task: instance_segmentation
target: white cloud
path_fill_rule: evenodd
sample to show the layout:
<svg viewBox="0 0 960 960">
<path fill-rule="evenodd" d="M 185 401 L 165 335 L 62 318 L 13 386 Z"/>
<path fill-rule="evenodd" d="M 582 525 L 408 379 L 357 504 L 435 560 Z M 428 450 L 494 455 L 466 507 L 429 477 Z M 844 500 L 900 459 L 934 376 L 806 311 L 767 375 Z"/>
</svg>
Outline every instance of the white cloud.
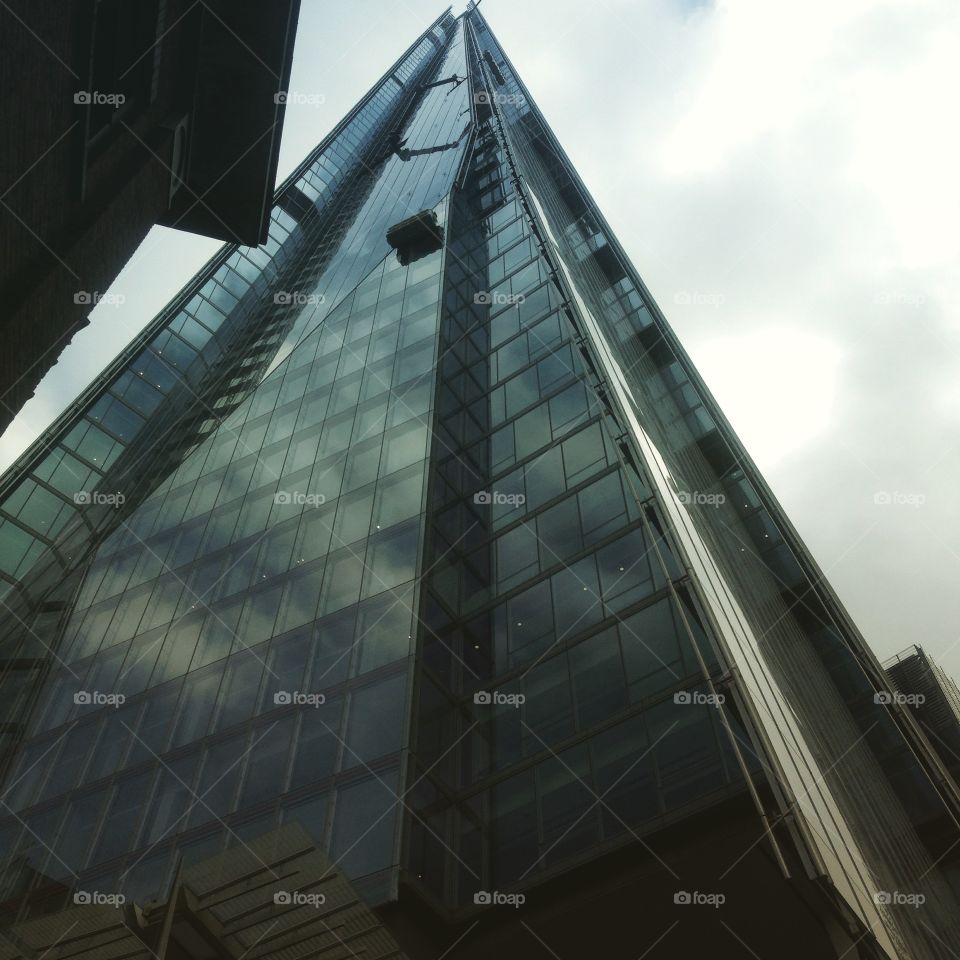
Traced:
<svg viewBox="0 0 960 960">
<path fill-rule="evenodd" d="M 795 458 L 831 425 L 840 377 L 842 355 L 837 343 L 796 328 L 763 328 L 742 336 L 719 337 L 701 342 L 696 349 L 694 360 L 707 382 L 715 385 L 716 398 L 749 451 L 755 451 L 762 470 L 772 469 L 789 457 Z"/>
</svg>

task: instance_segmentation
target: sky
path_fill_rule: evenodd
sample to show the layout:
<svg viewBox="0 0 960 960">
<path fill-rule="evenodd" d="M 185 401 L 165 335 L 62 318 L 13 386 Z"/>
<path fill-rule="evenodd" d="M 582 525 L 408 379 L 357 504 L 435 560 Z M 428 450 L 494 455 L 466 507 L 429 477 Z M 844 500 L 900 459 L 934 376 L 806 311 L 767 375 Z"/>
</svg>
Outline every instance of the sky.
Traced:
<svg viewBox="0 0 960 960">
<path fill-rule="evenodd" d="M 955 99 L 960 86 L 960 5 L 953 0 L 590 0 L 483 0 L 480 8 L 661 307 L 844 604 L 881 659 L 918 642 L 955 677 L 960 677 L 960 213 L 960 139 Z M 442 9 L 442 4 L 417 0 L 303 0 L 290 89 L 308 95 L 287 107 L 279 170 L 282 179 L 333 126 Z M 156 227 L 128 263 L 74 341 L 0 441 L 0 469 L 12 462 L 217 249 L 216 242 Z"/>
</svg>

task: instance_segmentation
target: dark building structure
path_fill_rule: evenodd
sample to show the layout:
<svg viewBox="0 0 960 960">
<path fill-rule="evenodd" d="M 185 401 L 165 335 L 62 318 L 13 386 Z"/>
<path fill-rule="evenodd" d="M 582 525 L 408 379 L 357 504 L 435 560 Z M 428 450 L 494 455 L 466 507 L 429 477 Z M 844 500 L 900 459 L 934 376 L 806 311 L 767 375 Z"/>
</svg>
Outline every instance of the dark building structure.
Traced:
<svg viewBox="0 0 960 960">
<path fill-rule="evenodd" d="M 0 94 L 5 131 L 0 148 L 0 294 L 4 305 L 0 370 L 0 430 L 11 421 L 150 229 L 158 223 L 234 242 L 254 244 L 266 241 L 299 0 L 203 0 L 12 0 L 0 7 Z"/>
<path fill-rule="evenodd" d="M 27 919 L 0 932 L 0 960 L 35 960 L 39 955 L 54 960 L 100 960 L 123 957 L 127 960 L 219 960 L 254 956 L 259 960 L 288 960 L 292 957 L 322 957 L 326 960 L 406 960 L 395 939 L 298 824 L 291 823 L 178 871 L 165 899 L 144 904 L 127 903 L 122 895 L 82 890 L 73 892 L 67 907 L 53 914 Z"/>
<path fill-rule="evenodd" d="M 829 586 L 714 401 L 478 10 L 442 14 L 277 191 L 265 245 L 226 245 L 0 482 L 3 750 L 0 913 L 12 938 L 61 928 L 74 891 L 102 891 L 174 918 L 184 871 L 297 823 L 333 872 L 342 873 L 408 957 L 653 956 L 946 959 L 960 938 L 956 895 L 960 846 L 958 789 Z"/>
<path fill-rule="evenodd" d="M 918 645 L 913 645 L 885 662 L 884 666 L 895 688 L 891 697 L 898 699 L 909 708 L 955 781 L 960 782 L 960 690 L 954 680 Z"/>
</svg>

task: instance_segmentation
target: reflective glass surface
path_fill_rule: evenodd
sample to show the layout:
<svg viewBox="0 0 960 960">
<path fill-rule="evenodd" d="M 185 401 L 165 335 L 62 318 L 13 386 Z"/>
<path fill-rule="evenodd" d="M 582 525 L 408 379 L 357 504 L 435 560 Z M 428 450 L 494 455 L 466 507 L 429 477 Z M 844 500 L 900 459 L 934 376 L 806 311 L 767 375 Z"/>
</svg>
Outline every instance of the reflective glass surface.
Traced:
<svg viewBox="0 0 960 960">
<path fill-rule="evenodd" d="M 448 16 L 423 37 L 279 192 L 269 243 L 255 250 L 228 250 L 195 279 L 182 312 L 161 318 L 147 343 L 133 347 L 76 422 L 51 433 L 50 452 L 33 452 L 29 474 L 12 475 L 3 515 L 35 544 L 20 552 L 17 537 L 3 536 L 9 607 L 28 611 L 35 627 L 6 639 L 8 660 L 44 655 L 2 797 L 6 896 L 21 895 L 21 914 L 57 906 L 69 885 L 106 883 L 119 890 L 141 890 L 143 864 L 163 873 L 180 857 L 192 862 L 301 814 L 310 833 L 344 853 L 344 867 L 355 879 L 383 874 L 395 864 L 397 818 L 378 815 L 396 802 L 410 692 L 412 654 L 444 250 L 402 266 L 384 238 L 388 227 L 427 206 L 445 226 L 446 201 L 462 150 L 466 90 L 420 90 L 421 79 L 464 71 L 463 29 Z M 452 143 L 445 151 L 404 158 L 385 149 L 385 130 L 400 122 L 408 144 Z M 37 597 L 63 614 L 39 628 Z M 357 826 L 376 814 L 377 825 L 359 837 Z M 170 873 L 152 878 L 151 889 L 162 890 Z"/>
</svg>

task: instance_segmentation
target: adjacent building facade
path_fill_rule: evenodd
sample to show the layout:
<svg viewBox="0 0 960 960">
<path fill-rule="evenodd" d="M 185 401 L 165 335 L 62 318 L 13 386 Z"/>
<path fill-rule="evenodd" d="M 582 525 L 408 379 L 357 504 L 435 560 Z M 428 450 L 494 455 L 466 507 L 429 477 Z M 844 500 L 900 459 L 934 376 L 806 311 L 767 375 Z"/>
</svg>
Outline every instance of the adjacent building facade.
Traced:
<svg viewBox="0 0 960 960">
<path fill-rule="evenodd" d="M 918 645 L 912 645 L 883 664 L 895 688 L 890 696 L 908 707 L 955 781 L 960 782 L 960 690 L 954 680 Z"/>
<path fill-rule="evenodd" d="M 5 477 L 0 488 L 4 630 L 0 700 L 4 705 L 0 909 L 13 941 L 36 916 L 61 917 L 78 890 L 108 892 L 134 903 L 169 902 L 181 872 L 296 822 L 411 957 L 528 955 L 684 956 L 706 948 L 721 956 L 941 958 L 960 940 L 957 915 L 958 789 L 889 682 L 730 428 L 478 10 L 440 15 L 277 192 L 266 245 L 224 247 Z"/>
<path fill-rule="evenodd" d="M 13 0 L 0 9 L 3 114 L 7 133 L 0 145 L 0 293 L 5 307 L 0 326 L 5 343 L 0 366 L 0 430 L 6 427 L 89 315 L 152 226 L 158 223 L 232 242 L 265 243 L 276 177 L 280 138 L 300 0 L 273 0 L 268 6 L 252 0 Z"/>
</svg>

